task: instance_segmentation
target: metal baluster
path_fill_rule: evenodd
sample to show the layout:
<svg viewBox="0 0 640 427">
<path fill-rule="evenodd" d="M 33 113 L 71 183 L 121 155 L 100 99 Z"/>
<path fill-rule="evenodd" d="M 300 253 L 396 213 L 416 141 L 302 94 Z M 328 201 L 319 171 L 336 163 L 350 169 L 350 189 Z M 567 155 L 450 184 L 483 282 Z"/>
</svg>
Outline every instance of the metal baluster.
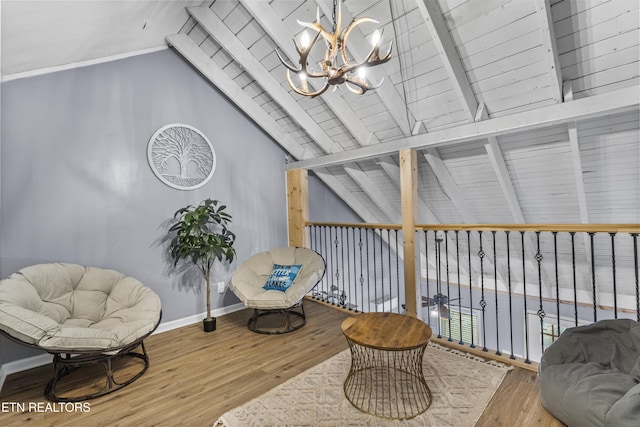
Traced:
<svg viewBox="0 0 640 427">
<path fill-rule="evenodd" d="M 370 281 L 371 275 L 371 270 L 369 260 L 369 238 L 370 230 L 366 228 L 365 233 L 365 241 L 367 250 L 366 251 L 367 278 L 367 299 L 368 297 L 367 306 L 367 311 L 370 312 L 371 310 L 370 295 L 371 285 Z M 375 264 L 374 266 L 374 284 L 375 282 Z"/>
<path fill-rule="evenodd" d="M 353 247 L 353 290 L 354 290 L 353 297 L 349 299 L 350 303 L 353 299 L 352 308 L 350 305 L 350 309 L 357 311 L 357 306 L 358 308 L 357 301 L 358 294 L 357 279 L 357 268 L 356 247 L 355 243 L 356 239 L 356 227 L 351 228 L 352 232 L 353 242 L 354 242 Z M 350 284 L 350 290 L 351 288 L 351 282 Z"/>
<path fill-rule="evenodd" d="M 323 238 L 325 259 L 327 263 L 326 270 L 331 272 L 331 267 L 330 263 L 331 255 L 330 245 L 331 237 L 327 238 L 327 232 L 328 230 L 330 235 L 330 227 L 324 226 L 324 240 Z M 328 295 L 329 290 L 330 286 L 329 283 L 331 274 L 325 274 L 325 277 L 323 281 L 324 286 L 323 289 L 325 291 L 325 295 Z M 326 301 L 324 297 L 322 299 Z"/>
<path fill-rule="evenodd" d="M 557 232 L 553 232 L 554 244 L 554 250 L 555 272 L 556 294 L 556 302 L 557 322 L 557 326 L 558 334 L 560 334 L 560 309 L 559 286 L 559 280 L 558 261 L 557 238 Z"/>
<path fill-rule="evenodd" d="M 496 355 L 501 355 L 499 340 L 499 316 L 498 291 L 497 282 L 498 278 L 497 271 L 497 264 L 496 241 L 496 231 L 492 231 L 493 256 L 494 262 L 494 267 L 495 299 L 495 310 L 496 314 L 495 318 L 496 338 Z"/>
<path fill-rule="evenodd" d="M 462 313 L 461 306 L 461 292 L 460 269 L 459 246 L 459 234 L 458 230 L 455 230 L 456 246 L 456 260 L 457 272 L 458 304 L 459 312 Z M 459 344 L 463 345 L 464 343 L 462 337 L 462 314 L 459 317 Z"/>
<path fill-rule="evenodd" d="M 446 278 L 447 288 L 447 301 L 450 309 L 451 306 L 450 301 L 451 300 L 450 295 L 450 291 L 449 268 L 448 245 L 448 231 L 446 230 L 444 231 L 445 251 Z M 449 310 L 448 329 L 448 341 L 452 342 L 451 334 L 451 319 L 450 310 Z"/>
<path fill-rule="evenodd" d="M 425 245 L 425 250 L 426 270 L 426 274 L 427 294 L 427 298 L 429 298 L 431 294 L 430 293 L 429 266 L 428 259 L 429 252 L 428 251 L 428 230 L 423 230 Z M 429 309 L 427 317 L 427 322 L 430 327 L 431 325 L 430 307 Z M 420 309 L 422 309 L 422 301 L 420 301 Z"/>
<path fill-rule="evenodd" d="M 473 319 L 473 291 L 472 278 L 471 257 L 471 253 L 470 230 L 467 230 L 468 257 L 469 286 L 469 294 L 470 298 L 469 305 L 470 309 L 471 327 L 471 342 L 470 347 L 475 348 L 474 336 Z"/>
<path fill-rule="evenodd" d="M 360 312 L 364 311 L 364 291 L 363 286 L 364 288 L 363 265 L 363 249 L 362 232 L 362 228 L 359 228 L 359 248 L 360 270 L 360 276 L 359 280 L 360 286 L 360 293 L 361 299 Z"/>
<path fill-rule="evenodd" d="M 381 294 L 382 292 L 381 298 L 383 303 L 382 306 L 382 311 L 384 312 L 385 311 L 384 304 L 384 279 L 385 281 L 384 274 L 384 240 L 382 237 L 384 230 L 380 229 L 379 237 L 380 239 L 380 261 L 381 271 L 380 275 L 381 279 L 380 278 L 381 288 Z M 376 290 L 377 288 L 377 281 L 376 283 Z"/>
<path fill-rule="evenodd" d="M 441 332 L 441 328 L 440 307 L 440 297 L 442 289 L 441 288 L 441 271 L 440 260 L 441 256 L 440 251 L 440 247 L 441 239 L 436 235 L 434 243 L 435 247 L 434 248 L 436 255 L 436 280 L 437 292 L 436 290 L 437 299 L 436 303 L 438 332 L 437 337 L 442 338 Z"/>
<path fill-rule="evenodd" d="M 345 261 L 344 254 L 345 248 L 344 237 L 346 229 L 345 227 L 340 227 L 340 235 L 342 240 L 341 245 L 341 253 L 342 269 L 341 267 L 342 272 L 341 279 L 342 277 L 341 287 L 339 290 L 339 304 L 344 308 L 346 303 L 344 296 L 346 295 L 345 286 L 345 276 L 348 280 L 348 269 L 345 275 Z M 347 234 L 347 240 L 348 238 L 348 232 Z M 347 264 L 348 262 L 348 256 L 347 258 Z M 348 241 L 347 244 L 348 246 Z"/>
<path fill-rule="evenodd" d="M 541 263 L 543 259 L 543 256 L 540 249 L 540 232 L 536 230 L 537 251 L 535 257 L 537 263 L 539 288 L 539 308 L 537 314 L 540 320 L 541 349 L 541 355 L 544 351 L 544 335 L 543 331 L 544 327 L 544 318 L 546 315 L 543 308 L 542 289 Z"/>
<path fill-rule="evenodd" d="M 375 238 L 376 236 L 375 229 L 373 229 L 372 239 L 372 243 L 373 253 L 372 255 L 374 267 L 374 278 L 373 282 L 374 292 L 374 304 L 376 304 L 377 298 L 377 282 L 378 284 L 377 275 L 377 261 L 375 253 L 376 253 L 376 249 Z M 371 296 L 369 293 L 369 299 L 371 303 Z M 377 312 L 377 305 L 376 307 L 375 306 Z"/>
<path fill-rule="evenodd" d="M 524 237 L 525 233 L 524 231 L 520 231 L 521 237 L 522 264 L 523 282 L 524 290 L 523 294 L 524 304 L 525 343 L 525 352 L 526 354 L 525 363 L 531 363 L 529 359 L 529 341 L 527 311 L 527 296 L 526 273 L 526 265 Z"/>
<path fill-rule="evenodd" d="M 631 233 L 633 241 L 634 264 L 635 270 L 635 285 L 636 307 L 636 311 L 637 321 L 640 322 L 640 285 L 639 280 L 640 276 L 639 269 L 639 265 L 638 248 L 637 241 L 638 233 Z"/>
<path fill-rule="evenodd" d="M 400 295 L 400 285 L 399 262 L 399 258 L 398 235 L 398 231 L 396 228 L 395 233 L 396 249 L 395 254 L 396 252 L 396 277 L 397 293 L 398 303 L 397 308 L 397 312 L 399 315 L 401 306 Z M 406 303 L 406 293 L 405 295 L 405 305 Z"/>
<path fill-rule="evenodd" d="M 570 232 L 571 239 L 572 253 L 572 269 L 573 279 L 574 301 L 574 312 L 575 326 L 578 327 L 578 319 L 577 296 L 577 284 L 576 265 L 575 242 L 575 232 Z"/>
<path fill-rule="evenodd" d="M 614 240 L 617 233 L 613 232 L 609 233 L 611 238 L 611 246 L 612 264 L 613 286 L 614 310 L 614 318 L 617 319 L 618 317 L 617 294 L 616 273 L 615 250 L 615 242 Z"/>
<path fill-rule="evenodd" d="M 388 246 L 388 252 L 389 282 L 389 312 L 392 312 L 391 302 L 392 300 L 392 281 L 391 260 L 391 256 L 390 235 L 390 229 L 387 229 L 387 242 L 389 242 L 387 246 Z M 384 303 L 384 293 L 383 291 L 383 305 Z"/>
<path fill-rule="evenodd" d="M 594 323 L 597 322 L 597 312 L 596 279 L 595 257 L 594 242 L 594 238 L 595 232 L 589 232 L 590 240 L 590 246 L 592 269 L 592 285 L 593 303 L 594 319 Z"/>
<path fill-rule="evenodd" d="M 510 340 L 510 359 L 515 360 L 513 338 L 513 318 L 512 295 L 511 270 L 510 249 L 510 239 L 509 241 L 510 232 L 506 230 L 506 240 L 507 262 L 507 270 L 508 288 L 509 310 L 509 318 Z"/>
<path fill-rule="evenodd" d="M 482 310 L 482 322 L 483 344 L 482 351 L 488 351 L 486 344 L 486 328 L 485 311 L 487 303 L 486 304 L 484 289 L 484 275 L 483 264 L 485 253 L 483 250 L 482 234 L 482 230 L 478 231 L 479 235 L 480 245 L 478 255 L 480 259 L 480 265 L 481 295 L 481 299 L 479 303 Z"/>
</svg>

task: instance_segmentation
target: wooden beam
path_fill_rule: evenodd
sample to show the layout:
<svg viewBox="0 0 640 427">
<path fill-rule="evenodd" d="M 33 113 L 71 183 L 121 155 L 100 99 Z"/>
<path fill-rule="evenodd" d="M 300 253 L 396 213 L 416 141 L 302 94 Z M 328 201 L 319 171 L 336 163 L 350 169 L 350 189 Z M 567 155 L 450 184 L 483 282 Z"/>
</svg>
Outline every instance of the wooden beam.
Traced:
<svg viewBox="0 0 640 427">
<path fill-rule="evenodd" d="M 563 83 L 561 71 L 561 67 L 559 57 L 554 30 L 551 8 L 549 0 L 535 0 L 536 12 L 542 37 L 542 45 L 546 52 L 545 59 L 547 65 L 553 99 L 557 102 L 563 102 Z"/>
<path fill-rule="evenodd" d="M 478 107 L 477 101 L 472 89 L 452 38 L 447 27 L 437 1 L 429 0 L 416 0 L 416 4 L 425 22 L 429 32 L 435 45 L 456 93 L 461 103 L 466 116 L 469 121 L 474 121 L 475 114 Z"/>
<path fill-rule="evenodd" d="M 287 200 L 288 224 L 288 239 L 290 247 L 309 247 L 309 236 L 305 225 L 308 221 L 309 217 L 308 173 L 305 169 L 286 170 Z"/>
<path fill-rule="evenodd" d="M 538 108 L 513 114 L 458 126 L 415 136 L 397 139 L 371 146 L 358 148 L 344 152 L 318 157 L 303 161 L 289 163 L 288 168 L 307 168 L 311 169 L 357 161 L 394 153 L 407 148 L 419 150 L 429 147 L 435 147 L 482 139 L 491 136 L 496 136 L 537 129 L 582 120 L 636 110 L 640 107 L 640 86 L 633 86 L 571 101 Z"/>
<path fill-rule="evenodd" d="M 416 152 L 412 150 L 402 150 L 400 153 L 400 169 L 402 216 L 403 244 L 404 254 L 411 254 L 404 257 L 405 298 L 406 302 L 406 309 L 409 316 L 417 317 L 417 309 L 418 305 L 417 298 L 416 262 L 414 238 L 415 234 L 416 214 L 416 206 L 418 181 L 417 158 Z"/>
</svg>

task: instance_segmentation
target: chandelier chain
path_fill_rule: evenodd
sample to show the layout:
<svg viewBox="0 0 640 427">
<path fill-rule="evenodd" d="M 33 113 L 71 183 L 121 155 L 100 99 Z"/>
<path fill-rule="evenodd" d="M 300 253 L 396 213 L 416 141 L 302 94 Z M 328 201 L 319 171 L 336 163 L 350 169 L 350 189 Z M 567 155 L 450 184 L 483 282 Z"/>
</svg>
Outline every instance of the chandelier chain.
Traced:
<svg viewBox="0 0 640 427">
<path fill-rule="evenodd" d="M 336 22 L 336 17 L 337 1 L 339 0 L 333 0 L 332 20 L 332 32 L 335 33 L 337 25 Z"/>
</svg>

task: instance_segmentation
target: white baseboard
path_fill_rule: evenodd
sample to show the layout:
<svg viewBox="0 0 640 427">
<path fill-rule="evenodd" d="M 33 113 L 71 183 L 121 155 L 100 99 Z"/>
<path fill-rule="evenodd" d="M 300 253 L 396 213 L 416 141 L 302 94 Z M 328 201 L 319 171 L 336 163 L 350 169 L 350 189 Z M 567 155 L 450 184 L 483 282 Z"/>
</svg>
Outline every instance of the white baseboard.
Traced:
<svg viewBox="0 0 640 427">
<path fill-rule="evenodd" d="M 17 360 L 3 364 L 0 368 L 0 393 L 6 378 L 9 375 L 51 363 L 53 356 L 48 353 L 44 354 Z M 200 322 L 206 316 L 206 312 L 175 320 L 161 323 L 152 335 L 165 332 Z M 212 310 L 212 316 L 216 317 L 231 313 L 246 308 L 241 302 L 233 305 Z"/>
<path fill-rule="evenodd" d="M 206 317 L 206 313 L 204 312 L 198 314 L 175 320 L 166 322 L 162 322 L 154 332 L 153 334 L 163 333 L 171 330 L 201 322 Z M 212 316 L 216 317 L 231 313 L 246 308 L 241 302 L 233 305 L 228 306 L 212 310 Z"/>
</svg>

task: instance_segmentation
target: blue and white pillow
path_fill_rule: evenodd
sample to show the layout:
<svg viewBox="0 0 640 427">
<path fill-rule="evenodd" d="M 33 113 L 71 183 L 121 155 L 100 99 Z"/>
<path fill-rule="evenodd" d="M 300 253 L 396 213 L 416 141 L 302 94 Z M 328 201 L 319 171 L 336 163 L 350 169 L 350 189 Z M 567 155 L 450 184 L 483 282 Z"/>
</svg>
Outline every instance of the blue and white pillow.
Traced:
<svg viewBox="0 0 640 427">
<path fill-rule="evenodd" d="M 263 288 L 266 290 L 276 290 L 284 292 L 291 286 L 301 268 L 301 265 L 286 265 L 274 264 L 272 271 L 269 278 Z"/>
</svg>

